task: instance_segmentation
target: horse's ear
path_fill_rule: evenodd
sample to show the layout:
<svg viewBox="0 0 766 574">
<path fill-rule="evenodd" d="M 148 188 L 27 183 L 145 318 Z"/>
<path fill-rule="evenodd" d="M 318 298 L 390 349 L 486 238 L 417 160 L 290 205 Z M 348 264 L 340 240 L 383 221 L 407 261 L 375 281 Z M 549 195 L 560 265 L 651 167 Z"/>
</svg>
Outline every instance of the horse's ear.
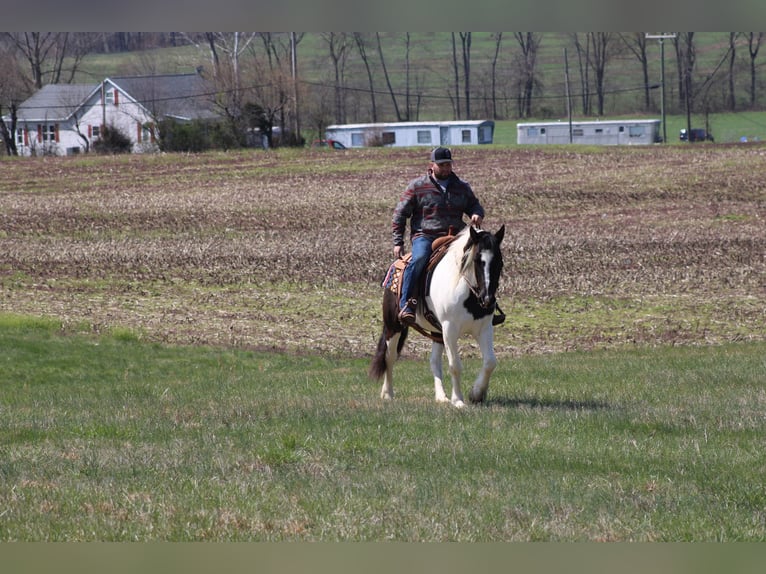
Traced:
<svg viewBox="0 0 766 574">
<path fill-rule="evenodd" d="M 470 243 L 478 243 L 479 233 L 473 225 L 471 225 L 469 229 L 470 229 L 470 239 L 471 239 Z"/>
<path fill-rule="evenodd" d="M 504 237 L 505 229 L 505 225 L 503 224 L 500 228 L 495 234 L 495 237 L 498 243 L 502 242 L 502 241 Z"/>
</svg>

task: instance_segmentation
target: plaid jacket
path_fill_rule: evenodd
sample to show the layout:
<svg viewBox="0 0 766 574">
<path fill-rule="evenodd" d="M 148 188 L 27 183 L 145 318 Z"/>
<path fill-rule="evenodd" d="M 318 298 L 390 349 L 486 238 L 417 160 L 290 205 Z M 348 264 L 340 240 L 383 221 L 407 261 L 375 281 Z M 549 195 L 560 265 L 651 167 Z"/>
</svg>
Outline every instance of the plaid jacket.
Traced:
<svg viewBox="0 0 766 574">
<path fill-rule="evenodd" d="M 464 214 L 470 217 L 475 214 L 484 217 L 484 210 L 469 184 L 452 173 L 449 179 L 445 190 L 441 189 L 437 182 L 428 174 L 411 181 L 403 193 L 394 210 L 392 224 L 393 246 L 404 245 L 404 236 L 408 218 L 410 222 L 410 233 L 412 238 L 422 234 L 436 237 L 446 235 L 452 226 L 456 232 L 465 226 L 463 219 Z"/>
</svg>

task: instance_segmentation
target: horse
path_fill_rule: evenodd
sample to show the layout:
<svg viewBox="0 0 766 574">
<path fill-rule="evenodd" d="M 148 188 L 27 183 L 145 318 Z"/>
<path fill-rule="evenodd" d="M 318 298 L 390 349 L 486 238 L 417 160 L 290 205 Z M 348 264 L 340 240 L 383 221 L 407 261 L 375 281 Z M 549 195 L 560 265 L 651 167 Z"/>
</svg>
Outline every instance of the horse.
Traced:
<svg viewBox="0 0 766 574">
<path fill-rule="evenodd" d="M 422 278 L 425 295 L 418 298 L 415 329 L 432 339 L 430 365 L 434 380 L 435 398 L 437 402 L 449 402 L 459 409 L 466 406 L 461 389 L 462 366 L 458 346 L 458 338 L 471 333 L 481 349 L 482 367 L 469 393 L 470 403 L 481 403 L 486 399 L 490 377 L 497 363 L 493 345 L 493 315 L 496 305 L 496 295 L 503 266 L 503 261 L 500 247 L 505 231 L 504 224 L 495 234 L 469 226 L 460 231 L 431 272 L 431 276 Z M 369 376 L 378 381 L 383 378 L 380 398 L 388 400 L 393 399 L 393 368 L 406 342 L 409 327 L 403 326 L 398 320 L 398 296 L 391 290 L 386 288 L 383 299 L 383 330 L 369 369 Z M 442 360 L 445 349 L 452 385 L 451 398 L 447 399 L 442 382 Z"/>
</svg>

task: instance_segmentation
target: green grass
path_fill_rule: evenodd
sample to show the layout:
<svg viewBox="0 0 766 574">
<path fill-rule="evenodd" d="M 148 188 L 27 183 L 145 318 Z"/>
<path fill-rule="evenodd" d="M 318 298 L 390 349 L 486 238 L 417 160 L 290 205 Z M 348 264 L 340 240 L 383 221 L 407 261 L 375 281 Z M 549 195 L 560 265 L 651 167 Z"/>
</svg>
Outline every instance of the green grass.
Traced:
<svg viewBox="0 0 766 574">
<path fill-rule="evenodd" d="M 365 378 L 367 361 L 196 347 L 175 347 L 144 343 L 124 332 L 96 336 L 46 320 L 2 314 L 0 334 L 0 540 L 405 540 L 409 541 L 576 540 L 765 540 L 766 532 L 763 443 L 766 400 L 762 383 L 766 346 L 761 343 L 699 348 L 670 348 L 549 355 L 502 360 L 491 382 L 489 404 L 461 411 L 435 404 L 427 360 L 402 360 L 396 368 L 397 399 L 389 403 L 378 400 L 378 385 Z M 479 365 L 468 359 L 465 366 L 469 378 Z"/>
</svg>

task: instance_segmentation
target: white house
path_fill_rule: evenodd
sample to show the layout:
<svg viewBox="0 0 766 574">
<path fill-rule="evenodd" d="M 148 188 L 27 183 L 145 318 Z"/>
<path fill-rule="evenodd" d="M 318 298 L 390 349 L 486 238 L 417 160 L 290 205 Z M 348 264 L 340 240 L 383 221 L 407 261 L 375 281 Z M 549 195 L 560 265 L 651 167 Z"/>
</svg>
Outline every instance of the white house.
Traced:
<svg viewBox="0 0 766 574">
<path fill-rule="evenodd" d="M 649 119 L 647 120 L 611 120 L 572 122 L 570 128 L 570 123 L 565 121 L 557 122 L 533 122 L 517 124 L 517 144 L 560 144 L 623 145 L 652 144 L 660 141 L 660 119 Z"/>
<path fill-rule="evenodd" d="M 199 74 L 177 74 L 173 75 L 106 78 L 102 83 L 84 85 L 64 84 L 46 85 L 18 107 L 15 137 L 19 155 L 40 155 L 45 154 L 68 155 L 87 151 L 103 132 L 104 126 L 115 127 L 131 139 L 134 152 L 153 151 L 157 149 L 156 123 L 169 117 L 182 121 L 218 119 L 212 100 L 213 89 Z"/>
<path fill-rule="evenodd" d="M 454 121 L 370 123 L 331 125 L 326 128 L 325 139 L 339 141 L 348 148 L 354 148 L 378 145 L 389 146 L 427 146 L 488 144 L 493 142 L 494 122 L 490 120 L 477 120 L 473 121 Z"/>
</svg>

